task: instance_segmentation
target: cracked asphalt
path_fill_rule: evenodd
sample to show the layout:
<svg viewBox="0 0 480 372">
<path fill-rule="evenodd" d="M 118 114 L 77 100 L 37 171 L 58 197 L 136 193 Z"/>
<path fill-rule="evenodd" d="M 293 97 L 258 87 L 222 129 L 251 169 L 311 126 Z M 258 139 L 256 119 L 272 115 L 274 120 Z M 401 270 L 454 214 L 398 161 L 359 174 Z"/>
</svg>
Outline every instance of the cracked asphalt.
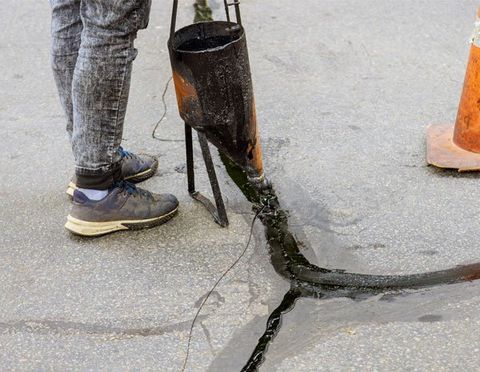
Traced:
<svg viewBox="0 0 480 372">
<path fill-rule="evenodd" d="M 264 146 L 266 170 L 290 216 L 291 226 L 311 262 L 326 267 L 373 274 L 400 274 L 438 270 L 480 260 L 478 246 L 480 226 L 477 175 L 435 170 L 425 165 L 425 128 L 432 123 L 454 122 L 462 85 L 477 2 L 472 0 L 370 0 L 361 4 L 352 0 L 261 0 L 242 1 L 243 18 L 248 38 L 260 128 Z M 245 247 L 254 213 L 228 176 L 215 153 L 215 160 L 231 223 L 228 229 L 219 228 L 204 209 L 187 196 L 183 142 L 155 141 L 150 133 L 163 112 L 161 96 L 171 72 L 166 45 L 170 16 L 170 0 L 154 0 L 149 28 L 139 34 L 123 147 L 160 156 L 160 173 L 144 185 L 153 191 L 175 192 L 181 203 L 180 215 L 163 227 L 141 232 L 123 232 L 96 239 L 73 238 L 62 228 L 70 206 L 65 191 L 74 165 L 64 129 L 65 124 L 56 94 L 49 61 L 49 6 L 47 2 L 4 0 L 0 25 L 0 138 L 2 152 L 0 166 L 0 370 L 180 370 L 185 354 L 190 324 L 205 294 Z M 324 300 L 300 299 L 294 311 L 285 316 L 283 327 L 268 353 L 262 371 L 436 371 L 477 370 L 479 365 L 480 283 L 473 282 L 393 295 L 379 295 L 360 302 L 342 298 Z M 238 371 L 246 362 L 264 328 L 269 313 L 277 306 L 290 285 L 273 271 L 261 225 L 254 227 L 254 240 L 237 267 L 221 283 L 201 313 L 193 334 L 187 371 Z M 165 140 L 183 140 L 183 126 L 178 116 L 172 86 L 166 93 L 167 113 L 155 134 Z M 199 189 L 209 191 L 198 145 L 195 150 Z M 187 24 L 194 18 L 190 0 L 180 3 L 179 24 Z M 216 18 L 224 17 L 220 0 L 210 0 Z"/>
</svg>

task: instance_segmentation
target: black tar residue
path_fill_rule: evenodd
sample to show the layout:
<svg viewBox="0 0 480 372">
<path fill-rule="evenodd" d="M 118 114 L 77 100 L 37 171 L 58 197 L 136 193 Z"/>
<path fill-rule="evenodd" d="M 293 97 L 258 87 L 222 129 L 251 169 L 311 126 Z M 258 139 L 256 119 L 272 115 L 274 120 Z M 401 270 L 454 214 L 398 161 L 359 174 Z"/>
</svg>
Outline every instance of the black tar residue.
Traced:
<svg viewBox="0 0 480 372">
<path fill-rule="evenodd" d="M 402 290 L 415 289 L 474 280 L 480 278 L 480 263 L 456 267 L 446 270 L 410 275 L 371 275 L 351 273 L 340 270 L 332 270 L 319 267 L 310 263 L 300 251 L 298 242 L 289 230 L 288 221 L 288 213 L 282 209 L 272 186 L 267 189 L 260 190 L 247 179 L 246 173 L 224 155 L 219 154 L 229 175 L 245 196 L 253 205 L 253 210 L 257 212 L 262 210 L 258 217 L 264 225 L 272 263 L 276 272 L 291 282 L 291 288 L 286 294 L 280 305 L 273 311 L 268 320 L 266 330 L 242 371 L 256 371 L 265 359 L 265 354 L 269 345 L 280 329 L 282 316 L 293 309 L 296 301 L 300 297 L 328 298 L 337 297 L 362 298 L 386 292 L 398 292 Z"/>
<path fill-rule="evenodd" d="M 256 371 L 263 362 L 269 345 L 280 330 L 283 315 L 293 309 L 297 300 L 302 297 L 324 298 L 343 297 L 362 299 L 376 294 L 390 292 L 390 295 L 399 294 L 401 290 L 416 289 L 475 280 L 480 278 L 480 263 L 455 267 L 447 270 L 410 275 L 370 275 L 351 273 L 340 270 L 331 270 L 319 267 L 310 263 L 300 251 L 298 243 L 288 227 L 288 212 L 282 209 L 273 187 L 261 190 L 248 181 L 246 173 L 226 156 L 219 154 L 230 177 L 240 189 L 244 195 L 253 205 L 253 209 L 256 213 L 260 212 L 258 216 L 265 228 L 265 233 L 273 266 L 278 274 L 291 282 L 291 288 L 285 295 L 281 303 L 271 314 L 268 319 L 265 332 L 259 340 L 250 358 L 243 368 L 243 372 Z M 196 16 L 195 21 L 212 21 L 212 13 L 206 0 L 195 1 Z M 182 49 L 194 51 L 206 47 L 193 44 L 182 45 Z M 230 41 L 213 39 L 208 41 L 214 46 Z"/>
</svg>

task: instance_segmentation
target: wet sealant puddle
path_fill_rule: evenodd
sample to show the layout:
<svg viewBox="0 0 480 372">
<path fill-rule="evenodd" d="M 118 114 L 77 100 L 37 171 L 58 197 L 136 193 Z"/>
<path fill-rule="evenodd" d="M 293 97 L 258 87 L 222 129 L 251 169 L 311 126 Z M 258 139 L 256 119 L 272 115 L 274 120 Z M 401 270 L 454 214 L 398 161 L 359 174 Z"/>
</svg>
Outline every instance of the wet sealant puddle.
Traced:
<svg viewBox="0 0 480 372">
<path fill-rule="evenodd" d="M 301 253 L 300 244 L 290 230 L 287 211 L 283 210 L 273 187 L 263 190 L 256 189 L 254 185 L 249 182 L 245 173 L 224 155 L 220 154 L 222 160 L 230 177 L 239 188 L 248 201 L 252 203 L 253 209 L 264 226 L 271 261 L 276 272 L 291 283 L 291 288 L 285 295 L 281 303 L 269 316 L 265 332 L 260 338 L 250 358 L 242 369 L 244 372 L 257 370 L 264 360 L 268 347 L 279 331 L 282 323 L 282 316 L 293 309 L 298 298 L 335 298 L 344 297 L 360 300 L 384 293 L 390 296 L 403 293 L 402 291 L 470 281 L 480 279 L 480 263 L 459 266 L 444 270 L 426 273 L 407 275 L 372 275 L 352 273 L 342 270 L 326 269 L 313 264 Z M 425 316 L 418 321 L 426 322 L 439 320 L 438 316 Z"/>
</svg>

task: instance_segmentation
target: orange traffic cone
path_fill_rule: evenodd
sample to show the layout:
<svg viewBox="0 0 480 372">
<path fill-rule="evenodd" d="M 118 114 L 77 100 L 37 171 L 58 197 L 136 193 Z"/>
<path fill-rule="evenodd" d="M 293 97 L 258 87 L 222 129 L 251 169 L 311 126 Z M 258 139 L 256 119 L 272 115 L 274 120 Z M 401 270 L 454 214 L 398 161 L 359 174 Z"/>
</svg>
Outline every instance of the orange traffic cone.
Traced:
<svg viewBox="0 0 480 372">
<path fill-rule="evenodd" d="M 427 130 L 427 162 L 430 164 L 440 168 L 445 168 L 458 169 L 459 172 L 466 171 L 480 171 L 480 7 L 477 13 L 477 19 L 475 32 L 472 38 L 470 55 L 465 78 L 464 85 L 457 116 L 455 126 L 450 124 L 436 125 L 429 126 Z"/>
</svg>

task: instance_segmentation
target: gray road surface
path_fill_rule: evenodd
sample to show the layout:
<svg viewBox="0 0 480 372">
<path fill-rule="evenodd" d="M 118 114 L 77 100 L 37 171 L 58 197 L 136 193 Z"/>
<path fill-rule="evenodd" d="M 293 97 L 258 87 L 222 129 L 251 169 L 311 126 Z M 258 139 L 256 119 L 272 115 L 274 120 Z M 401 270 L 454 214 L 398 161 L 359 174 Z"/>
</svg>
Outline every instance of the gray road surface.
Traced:
<svg viewBox="0 0 480 372">
<path fill-rule="evenodd" d="M 435 270 L 480 260 L 480 209 L 478 176 L 438 171 L 425 165 L 425 127 L 432 123 L 453 122 L 461 90 L 477 1 L 468 0 L 370 0 L 362 2 L 350 0 L 245 0 L 242 8 L 248 36 L 267 172 L 280 194 L 282 205 L 290 210 L 292 226 L 311 260 L 320 265 L 366 273 L 400 274 Z M 198 305 L 214 282 L 236 258 L 245 245 L 253 215 L 247 202 L 229 179 L 219 160 L 215 159 L 228 206 L 232 226 L 223 230 L 213 223 L 206 211 L 187 196 L 185 175 L 175 170 L 185 162 L 182 142 L 158 142 L 149 135 L 162 112 L 161 94 L 170 73 L 166 41 L 169 23 L 170 1 L 154 1 L 149 29 L 139 35 L 124 145 L 129 150 L 154 153 L 160 157 L 160 173 L 145 184 L 152 191 L 174 191 L 182 202 L 179 216 L 167 225 L 150 231 L 120 233 L 93 240 L 72 237 L 62 228 L 70 205 L 64 191 L 72 172 L 73 163 L 49 65 L 49 7 L 47 2 L 5 0 L 0 12 L 0 141 L 2 150 L 0 168 L 0 370 L 149 370 L 178 371 L 184 359 L 189 327 Z M 424 290 L 393 297 L 380 295 L 361 302 L 344 299 L 317 301 L 303 298 L 286 318 L 282 330 L 270 350 L 263 371 L 434 371 L 479 370 L 480 283 L 468 283 Z M 238 267 L 222 282 L 203 311 L 193 335 L 188 371 L 239 371 L 264 329 L 265 320 L 290 286 L 271 267 L 261 225 L 257 225 L 252 245 Z M 183 127 L 176 112 L 174 93 L 170 86 L 166 96 L 168 112 L 156 135 L 181 140 Z M 186 24 L 194 17 L 190 1 L 181 1 L 180 23 Z M 199 161 L 198 184 L 207 191 L 208 181 Z M 219 0 L 211 1 L 217 19 L 223 15 Z"/>
</svg>

